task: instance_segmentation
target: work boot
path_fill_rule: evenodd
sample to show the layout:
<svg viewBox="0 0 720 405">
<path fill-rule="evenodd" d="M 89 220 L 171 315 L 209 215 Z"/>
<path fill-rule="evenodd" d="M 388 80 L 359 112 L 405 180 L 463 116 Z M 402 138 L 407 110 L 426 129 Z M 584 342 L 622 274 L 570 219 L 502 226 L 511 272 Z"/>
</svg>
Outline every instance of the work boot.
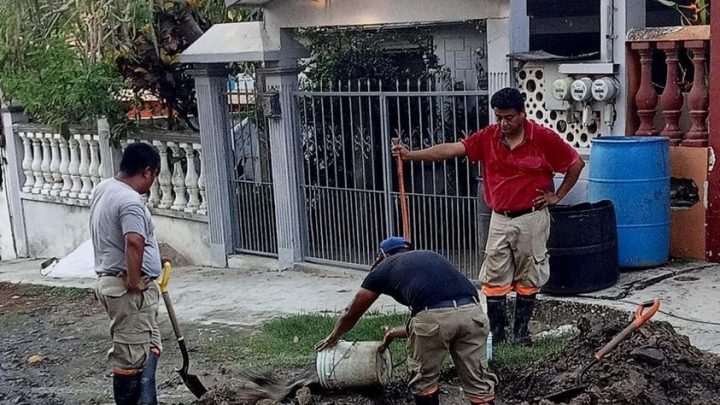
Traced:
<svg viewBox="0 0 720 405">
<path fill-rule="evenodd" d="M 487 305 L 487 313 L 490 323 L 490 327 L 493 339 L 492 340 L 494 346 L 505 341 L 506 302 L 506 295 L 501 296 L 492 296 L 486 297 Z"/>
<path fill-rule="evenodd" d="M 139 398 L 137 404 L 140 405 L 157 405 L 157 400 L 156 377 L 155 377 L 159 356 L 156 352 L 151 351 L 144 367 L 140 375 L 139 382 Z"/>
<path fill-rule="evenodd" d="M 138 405 L 140 374 L 128 375 L 113 374 L 113 392 L 116 405 Z"/>
<path fill-rule="evenodd" d="M 439 405 L 439 394 L 440 393 L 436 392 L 435 393 L 429 396 L 415 396 L 415 404 L 418 405 Z"/>
<path fill-rule="evenodd" d="M 516 342 L 522 345 L 528 346 L 532 345 L 532 340 L 528 328 L 529 321 L 532 317 L 536 299 L 536 294 L 528 295 L 522 295 L 518 294 L 516 297 L 515 309 L 514 334 L 514 338 Z"/>
</svg>

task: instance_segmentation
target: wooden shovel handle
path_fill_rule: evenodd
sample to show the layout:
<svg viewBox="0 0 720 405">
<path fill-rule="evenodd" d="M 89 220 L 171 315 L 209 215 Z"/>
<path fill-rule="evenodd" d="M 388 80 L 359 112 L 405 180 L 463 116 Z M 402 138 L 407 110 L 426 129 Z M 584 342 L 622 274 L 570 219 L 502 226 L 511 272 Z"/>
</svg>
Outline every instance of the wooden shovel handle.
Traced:
<svg viewBox="0 0 720 405">
<path fill-rule="evenodd" d="M 401 215 L 403 230 L 403 236 L 407 241 L 411 241 L 411 236 L 409 218 L 409 213 L 404 182 L 404 171 L 402 158 L 398 154 L 397 159 L 397 172 L 400 197 Z M 400 138 L 393 138 L 392 142 L 396 145 L 400 143 Z"/>
</svg>

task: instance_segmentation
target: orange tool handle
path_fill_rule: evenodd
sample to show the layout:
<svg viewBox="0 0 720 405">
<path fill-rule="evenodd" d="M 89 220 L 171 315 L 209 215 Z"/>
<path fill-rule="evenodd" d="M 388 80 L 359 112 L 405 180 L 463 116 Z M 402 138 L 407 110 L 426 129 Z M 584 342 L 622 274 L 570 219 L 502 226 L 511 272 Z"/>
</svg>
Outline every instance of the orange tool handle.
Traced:
<svg viewBox="0 0 720 405">
<path fill-rule="evenodd" d="M 641 303 L 636 310 L 635 315 L 635 320 L 631 323 L 619 333 L 608 343 L 594 355 L 594 360 L 598 362 L 614 349 L 634 331 L 646 323 L 658 311 L 660 304 L 660 300 L 656 299 L 655 300 Z"/>
<path fill-rule="evenodd" d="M 656 314 L 660 306 L 660 302 L 659 298 L 654 300 L 645 302 L 640 304 L 636 310 L 635 315 L 635 319 L 633 323 L 636 327 L 640 327 Z"/>
<path fill-rule="evenodd" d="M 397 171 L 399 188 L 400 196 L 401 214 L 403 230 L 403 236 L 407 241 L 411 241 L 410 225 L 409 220 L 409 213 L 405 190 L 404 179 L 404 175 L 403 162 L 402 158 L 398 154 L 397 159 Z M 398 138 L 393 138 L 393 143 L 397 146 L 401 140 Z"/>
</svg>

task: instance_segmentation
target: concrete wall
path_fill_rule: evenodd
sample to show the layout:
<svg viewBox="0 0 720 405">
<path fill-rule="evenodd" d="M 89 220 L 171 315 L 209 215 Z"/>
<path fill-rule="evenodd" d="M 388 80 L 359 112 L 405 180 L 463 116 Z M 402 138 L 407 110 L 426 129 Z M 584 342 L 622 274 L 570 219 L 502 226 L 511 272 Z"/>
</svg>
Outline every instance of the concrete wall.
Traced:
<svg viewBox="0 0 720 405">
<path fill-rule="evenodd" d="M 28 242 L 29 257 L 37 257 L 41 258 L 52 257 L 62 258 L 84 242 L 89 239 L 89 207 L 75 206 L 23 199 Z M 206 222 L 176 218 L 156 214 L 152 216 L 156 227 L 156 235 L 158 242 L 167 244 L 182 255 L 192 265 L 213 265 L 211 258 L 207 237 L 208 233 L 208 226 Z"/>
<path fill-rule="evenodd" d="M 154 215 L 153 220 L 156 227 L 156 234 L 159 243 L 164 243 L 169 245 L 180 253 L 190 264 L 195 265 L 215 266 L 219 264 L 211 261 L 210 248 L 208 240 L 208 223 L 189 220 L 181 220 L 174 218 L 158 215 Z"/>
<path fill-rule="evenodd" d="M 675 257 L 691 258 L 698 260 L 705 260 L 706 252 L 705 227 L 706 220 L 707 200 L 708 159 L 709 149 L 693 147 L 671 147 L 671 177 L 678 179 L 691 179 L 698 188 L 699 201 L 690 207 L 684 208 L 673 208 L 671 214 L 671 233 L 670 256 Z"/>
<path fill-rule="evenodd" d="M 264 6 L 264 16 L 268 31 L 272 33 L 278 28 L 291 28 L 304 27 L 369 25 L 386 24 L 412 24 L 438 22 L 451 22 L 492 18 L 509 17 L 509 4 L 507 0 L 367 0 L 363 1 L 351 0 L 287 0 L 272 2 Z"/>
<path fill-rule="evenodd" d="M 28 254 L 32 257 L 46 258 L 51 257 L 63 257 L 89 238 L 88 224 L 89 218 L 89 209 L 85 207 L 35 201 L 26 199 L 22 201 L 25 216 L 28 247 Z"/>
<path fill-rule="evenodd" d="M 486 74 L 488 70 L 485 57 L 487 53 L 486 33 L 469 26 L 439 27 L 433 30 L 433 40 L 439 64 L 448 67 L 452 73 L 455 80 L 465 82 L 467 90 L 476 90 L 478 79 L 477 63 L 481 65 Z"/>
</svg>

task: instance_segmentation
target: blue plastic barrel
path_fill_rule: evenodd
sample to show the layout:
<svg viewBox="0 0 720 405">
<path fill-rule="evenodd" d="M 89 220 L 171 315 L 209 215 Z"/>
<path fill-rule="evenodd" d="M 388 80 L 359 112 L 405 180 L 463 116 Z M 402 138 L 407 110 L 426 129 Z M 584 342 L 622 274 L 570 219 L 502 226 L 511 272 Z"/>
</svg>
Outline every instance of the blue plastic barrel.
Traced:
<svg viewBox="0 0 720 405">
<path fill-rule="evenodd" d="M 588 196 L 591 201 L 611 200 L 615 207 L 618 232 L 618 254 L 620 267 L 631 268 L 640 268 L 660 265 L 668 261 L 670 237 L 670 179 L 669 140 L 663 137 L 636 137 L 602 137 L 593 140 L 591 149 Z"/>
</svg>

